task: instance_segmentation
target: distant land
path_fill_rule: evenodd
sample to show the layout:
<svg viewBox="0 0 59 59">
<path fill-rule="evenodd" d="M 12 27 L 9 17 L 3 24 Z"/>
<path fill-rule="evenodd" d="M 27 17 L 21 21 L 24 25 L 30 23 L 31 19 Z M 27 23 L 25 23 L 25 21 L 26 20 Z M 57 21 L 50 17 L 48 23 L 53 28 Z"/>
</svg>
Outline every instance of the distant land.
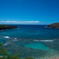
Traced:
<svg viewBox="0 0 59 59">
<path fill-rule="evenodd" d="M 45 27 L 50 28 L 59 28 L 59 21 L 58 23 L 54 23 L 47 26 Z"/>
<path fill-rule="evenodd" d="M 18 28 L 18 27 L 10 25 L 0 25 L 0 32 L 2 30 L 9 29 L 13 29 Z"/>
</svg>

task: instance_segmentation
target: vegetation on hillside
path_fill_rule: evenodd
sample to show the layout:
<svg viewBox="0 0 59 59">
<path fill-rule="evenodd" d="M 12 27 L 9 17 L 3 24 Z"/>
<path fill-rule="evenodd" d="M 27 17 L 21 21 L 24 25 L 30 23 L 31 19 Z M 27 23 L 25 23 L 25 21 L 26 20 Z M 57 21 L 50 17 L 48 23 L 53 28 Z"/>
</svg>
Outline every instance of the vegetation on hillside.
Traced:
<svg viewBox="0 0 59 59">
<path fill-rule="evenodd" d="M 8 29 L 12 29 L 17 28 L 16 26 L 6 25 L 0 25 L 0 30 Z"/>
<path fill-rule="evenodd" d="M 59 23 L 54 23 L 52 24 L 45 27 L 52 28 L 59 28 Z"/>
</svg>

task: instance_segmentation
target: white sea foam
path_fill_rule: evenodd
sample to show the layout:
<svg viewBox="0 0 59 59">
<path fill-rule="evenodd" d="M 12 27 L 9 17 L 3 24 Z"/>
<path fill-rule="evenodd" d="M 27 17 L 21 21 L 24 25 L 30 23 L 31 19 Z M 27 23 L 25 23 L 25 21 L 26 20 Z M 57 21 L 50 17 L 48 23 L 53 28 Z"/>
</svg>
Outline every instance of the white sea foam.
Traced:
<svg viewBox="0 0 59 59">
<path fill-rule="evenodd" d="M 42 42 L 53 42 L 55 40 L 39 40 Z"/>
<path fill-rule="evenodd" d="M 39 40 L 34 40 L 35 42 L 39 42 Z"/>
<path fill-rule="evenodd" d="M 4 36 L 4 38 L 8 38 L 7 39 L 11 37 L 7 36 Z"/>
</svg>

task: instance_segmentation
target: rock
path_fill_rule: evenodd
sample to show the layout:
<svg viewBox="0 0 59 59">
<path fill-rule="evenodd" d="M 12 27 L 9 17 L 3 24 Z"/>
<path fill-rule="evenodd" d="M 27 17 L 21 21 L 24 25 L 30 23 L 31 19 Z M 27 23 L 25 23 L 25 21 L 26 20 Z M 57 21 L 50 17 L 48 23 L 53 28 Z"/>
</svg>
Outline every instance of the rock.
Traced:
<svg viewBox="0 0 59 59">
<path fill-rule="evenodd" d="M 59 28 L 59 23 L 54 23 L 52 24 L 51 24 L 45 27 L 50 28 Z"/>
</svg>

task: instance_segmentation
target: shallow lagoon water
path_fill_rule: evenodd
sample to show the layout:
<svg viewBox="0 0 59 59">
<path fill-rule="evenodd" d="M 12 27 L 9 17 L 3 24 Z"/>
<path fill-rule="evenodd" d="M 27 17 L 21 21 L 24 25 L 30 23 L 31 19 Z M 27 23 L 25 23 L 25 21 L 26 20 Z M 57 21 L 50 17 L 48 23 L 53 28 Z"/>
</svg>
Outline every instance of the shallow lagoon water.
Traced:
<svg viewBox="0 0 59 59">
<path fill-rule="evenodd" d="M 17 53 L 20 53 L 19 57 L 23 58 L 24 57 L 28 57 L 26 56 L 37 58 L 35 59 L 40 58 L 41 59 L 46 58 L 44 59 L 48 58 L 46 59 L 53 57 L 59 56 L 59 29 L 45 28 L 46 25 L 13 25 L 19 27 L 18 29 L 13 29 L 0 31 L 0 43 L 2 43 L 6 46 L 3 48 L 10 52 L 11 55 L 13 55 Z"/>
<path fill-rule="evenodd" d="M 32 43 L 26 44 L 24 46 L 28 48 L 39 49 L 44 50 L 48 50 L 49 48 L 45 46 L 40 42 L 36 42 Z"/>
</svg>

